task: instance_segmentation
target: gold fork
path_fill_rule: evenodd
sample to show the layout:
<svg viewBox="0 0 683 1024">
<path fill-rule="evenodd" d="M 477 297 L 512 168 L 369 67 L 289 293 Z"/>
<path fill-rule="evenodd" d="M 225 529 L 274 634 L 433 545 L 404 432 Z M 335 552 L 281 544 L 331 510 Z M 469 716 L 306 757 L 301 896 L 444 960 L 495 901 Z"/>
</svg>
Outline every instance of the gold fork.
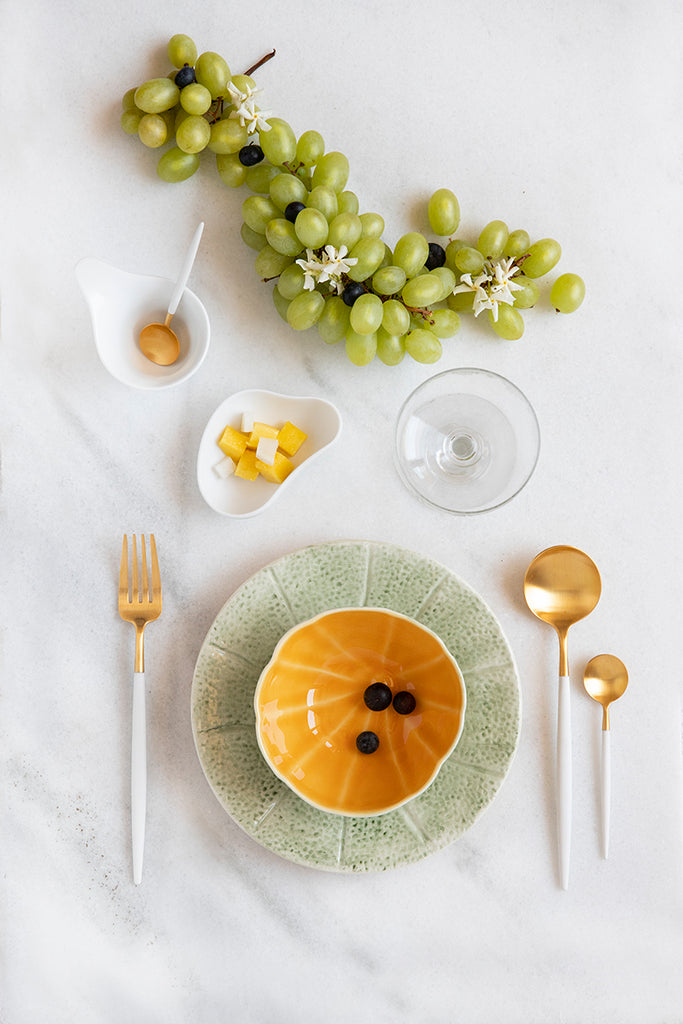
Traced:
<svg viewBox="0 0 683 1024">
<path fill-rule="evenodd" d="M 150 533 L 149 540 L 151 560 L 151 579 L 148 570 L 144 534 L 141 535 L 141 575 L 138 569 L 138 553 L 135 533 L 132 539 L 132 577 L 129 577 L 128 538 L 124 534 L 123 541 L 119 581 L 119 613 L 122 619 L 132 623 L 135 628 L 135 654 L 133 684 L 132 747 L 131 762 L 131 818 L 133 869 L 134 881 L 136 885 L 141 883 L 145 833 L 146 801 L 146 732 L 144 654 L 144 630 L 147 623 L 158 618 L 162 609 L 162 600 L 160 574 L 154 535 Z"/>
</svg>

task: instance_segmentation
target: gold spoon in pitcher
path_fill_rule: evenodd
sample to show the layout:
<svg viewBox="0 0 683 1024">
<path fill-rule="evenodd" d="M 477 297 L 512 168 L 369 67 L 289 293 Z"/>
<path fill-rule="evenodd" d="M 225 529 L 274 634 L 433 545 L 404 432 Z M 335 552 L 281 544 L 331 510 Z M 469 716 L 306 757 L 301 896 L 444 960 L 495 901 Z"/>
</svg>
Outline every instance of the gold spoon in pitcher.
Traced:
<svg viewBox="0 0 683 1024">
<path fill-rule="evenodd" d="M 567 648 L 567 635 L 569 627 L 590 613 L 598 602 L 601 591 L 601 580 L 597 568 L 588 555 L 576 548 L 564 544 L 545 549 L 534 558 L 526 572 L 524 582 L 524 593 L 527 604 L 534 615 L 553 626 L 558 634 L 560 649 L 557 740 L 557 805 L 560 876 L 563 890 L 568 888 L 571 837 L 572 791 L 570 687 Z"/>
<path fill-rule="evenodd" d="M 169 325 L 172 318 L 175 313 L 187 283 L 196 255 L 205 223 L 201 221 L 194 235 L 185 259 L 181 272 L 173 291 L 164 323 L 155 322 L 147 325 L 141 330 L 139 337 L 139 346 L 144 355 L 151 361 L 160 365 L 172 365 L 177 359 L 181 348 L 176 334 Z"/>
<path fill-rule="evenodd" d="M 584 685 L 586 693 L 603 706 L 601 758 L 601 833 L 603 857 L 607 860 L 609 848 L 609 835 L 611 792 L 611 735 L 609 713 L 609 705 L 624 694 L 628 684 L 628 672 L 621 660 L 615 656 L 603 653 L 590 660 L 584 671 Z"/>
</svg>

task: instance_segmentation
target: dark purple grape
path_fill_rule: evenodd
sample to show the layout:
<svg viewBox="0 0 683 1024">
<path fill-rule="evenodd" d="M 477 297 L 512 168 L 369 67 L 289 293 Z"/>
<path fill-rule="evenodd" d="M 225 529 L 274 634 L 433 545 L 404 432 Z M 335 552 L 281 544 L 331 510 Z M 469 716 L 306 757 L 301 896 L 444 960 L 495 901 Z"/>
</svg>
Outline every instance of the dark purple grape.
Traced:
<svg viewBox="0 0 683 1024">
<path fill-rule="evenodd" d="M 445 250 L 440 244 L 433 242 L 429 242 L 429 254 L 425 263 L 426 269 L 431 270 L 439 267 L 444 266 L 446 258 Z"/>
<path fill-rule="evenodd" d="M 408 691 L 400 691 L 395 696 L 393 702 L 393 706 L 396 712 L 402 715 L 407 715 L 413 712 L 416 706 L 416 700 L 413 694 Z"/>
<path fill-rule="evenodd" d="M 390 688 L 386 683 L 380 682 L 374 682 L 367 687 L 364 692 L 364 701 L 367 707 L 373 711 L 380 711 L 384 710 L 390 706 L 392 700 L 392 696 Z"/>
<path fill-rule="evenodd" d="M 243 165 L 248 167 L 256 165 L 264 159 L 264 153 L 260 146 L 252 143 L 241 148 L 238 155 L 239 160 Z"/>
<path fill-rule="evenodd" d="M 286 207 L 284 213 L 286 219 L 294 224 L 299 213 L 307 207 L 301 201 L 292 201 Z"/>
<path fill-rule="evenodd" d="M 360 282 L 351 281 L 344 287 L 342 294 L 342 299 L 348 306 L 352 306 L 355 302 L 366 290 Z"/>
<path fill-rule="evenodd" d="M 379 739 L 375 732 L 369 731 L 363 731 L 357 736 L 356 743 L 357 749 L 364 754 L 370 754 L 375 752 L 379 746 Z"/>
<path fill-rule="evenodd" d="M 175 76 L 174 80 L 179 89 L 182 89 L 188 85 L 194 83 L 196 80 L 196 76 L 194 68 L 186 65 L 179 69 Z"/>
</svg>

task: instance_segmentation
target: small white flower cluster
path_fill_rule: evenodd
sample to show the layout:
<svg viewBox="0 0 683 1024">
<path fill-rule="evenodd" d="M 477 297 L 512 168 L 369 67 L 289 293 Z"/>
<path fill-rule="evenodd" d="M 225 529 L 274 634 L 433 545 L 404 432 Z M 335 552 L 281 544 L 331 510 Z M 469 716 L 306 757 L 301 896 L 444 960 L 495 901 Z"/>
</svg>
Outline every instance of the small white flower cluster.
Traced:
<svg viewBox="0 0 683 1024">
<path fill-rule="evenodd" d="M 521 286 L 512 279 L 521 271 L 513 257 L 508 259 L 486 260 L 482 272 L 472 280 L 472 273 L 466 273 L 461 276 L 459 285 L 454 288 L 453 294 L 474 291 L 473 313 L 476 318 L 482 311 L 490 310 L 494 321 L 498 321 L 498 303 L 514 304 L 514 292 L 520 290 Z"/>
<path fill-rule="evenodd" d="M 341 280 L 342 274 L 348 273 L 349 268 L 357 263 L 357 259 L 347 256 L 347 247 L 343 245 L 337 250 L 333 245 L 329 244 L 324 247 L 322 256 L 318 256 L 315 251 L 309 248 L 306 249 L 306 259 L 297 259 L 296 262 L 305 272 L 304 286 L 305 290 L 313 291 L 318 283 L 330 282 L 330 291 L 334 290 L 339 296 L 342 292 L 344 286 Z"/>
<path fill-rule="evenodd" d="M 245 92 L 239 89 L 231 81 L 227 87 L 234 108 L 229 115 L 231 119 L 239 119 L 241 127 L 246 126 L 250 134 L 259 131 L 269 131 L 271 128 L 266 119 L 272 112 L 259 110 L 256 106 L 256 96 L 261 93 L 262 89 L 252 89 L 247 83 Z"/>
</svg>

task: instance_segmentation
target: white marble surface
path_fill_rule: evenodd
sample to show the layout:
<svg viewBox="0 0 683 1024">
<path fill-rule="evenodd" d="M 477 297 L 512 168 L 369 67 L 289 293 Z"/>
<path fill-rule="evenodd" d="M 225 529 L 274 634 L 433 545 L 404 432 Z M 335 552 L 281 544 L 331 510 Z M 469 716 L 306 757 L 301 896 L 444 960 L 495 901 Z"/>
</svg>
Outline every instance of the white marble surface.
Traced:
<svg viewBox="0 0 683 1024">
<path fill-rule="evenodd" d="M 2 785 L 0 1019 L 7 1024 L 119 1022 L 400 1022 L 674 1024 L 683 1020 L 683 856 L 680 688 L 682 591 L 680 278 L 682 110 L 680 60 L 683 14 L 676 1 L 475 6 L 463 3 L 318 5 L 151 0 L 149 4 L 27 1 L 0 6 L 2 335 L 1 696 Z M 518 659 L 524 702 L 521 742 L 510 773 L 496 800 L 463 839 L 421 863 L 383 875 L 337 876 L 295 866 L 261 849 L 224 814 L 203 777 L 190 734 L 189 697 L 194 661 L 209 624 L 232 591 L 262 564 L 304 544 L 342 537 L 382 538 L 438 558 L 480 592 L 498 615 Z M 474 364 L 506 375 L 525 391 L 537 410 L 544 440 L 540 462 L 528 489 L 498 512 L 463 520 L 423 508 L 403 489 L 391 464 L 392 429 L 399 404 L 435 367 L 353 368 L 341 352 L 289 331 L 274 312 L 239 237 L 241 195 L 224 188 L 209 165 L 185 185 L 165 186 L 154 175 L 155 156 L 118 130 L 120 95 L 150 75 L 167 73 L 164 46 L 180 30 L 242 70 L 273 46 L 278 56 L 258 74 L 268 106 L 300 131 L 313 127 L 351 159 L 350 188 L 387 219 L 386 241 L 424 223 L 423 204 L 434 187 L 451 186 L 461 200 L 464 230 L 473 233 L 494 217 L 562 241 L 562 269 L 579 271 L 589 284 L 587 302 L 573 318 L 533 310 L 520 343 L 498 342 L 471 321 L 450 344 L 438 369 Z M 154 394 L 131 391 L 109 377 L 98 360 L 73 266 L 88 254 L 138 272 L 172 275 L 199 219 L 207 223 L 191 285 L 207 304 L 214 334 L 208 359 L 196 376 L 176 390 Z M 206 419 L 223 398 L 247 386 L 328 396 L 341 408 L 345 428 L 336 449 L 260 518 L 226 521 L 203 503 L 194 480 L 194 458 Z M 537 551 L 553 543 L 574 543 L 594 556 L 605 582 L 600 605 L 571 635 L 575 789 L 572 876 L 568 893 L 556 884 L 552 787 L 557 656 L 555 635 L 527 612 L 520 590 L 524 568 Z M 144 884 L 131 882 L 128 811 L 132 630 L 117 618 L 115 593 L 121 534 L 154 530 L 162 559 L 165 612 L 148 631 L 149 811 Z M 584 663 L 605 649 L 621 656 L 630 669 L 630 689 L 613 711 L 613 822 L 610 860 L 598 854 L 596 775 L 599 711 L 580 688 Z"/>
</svg>

